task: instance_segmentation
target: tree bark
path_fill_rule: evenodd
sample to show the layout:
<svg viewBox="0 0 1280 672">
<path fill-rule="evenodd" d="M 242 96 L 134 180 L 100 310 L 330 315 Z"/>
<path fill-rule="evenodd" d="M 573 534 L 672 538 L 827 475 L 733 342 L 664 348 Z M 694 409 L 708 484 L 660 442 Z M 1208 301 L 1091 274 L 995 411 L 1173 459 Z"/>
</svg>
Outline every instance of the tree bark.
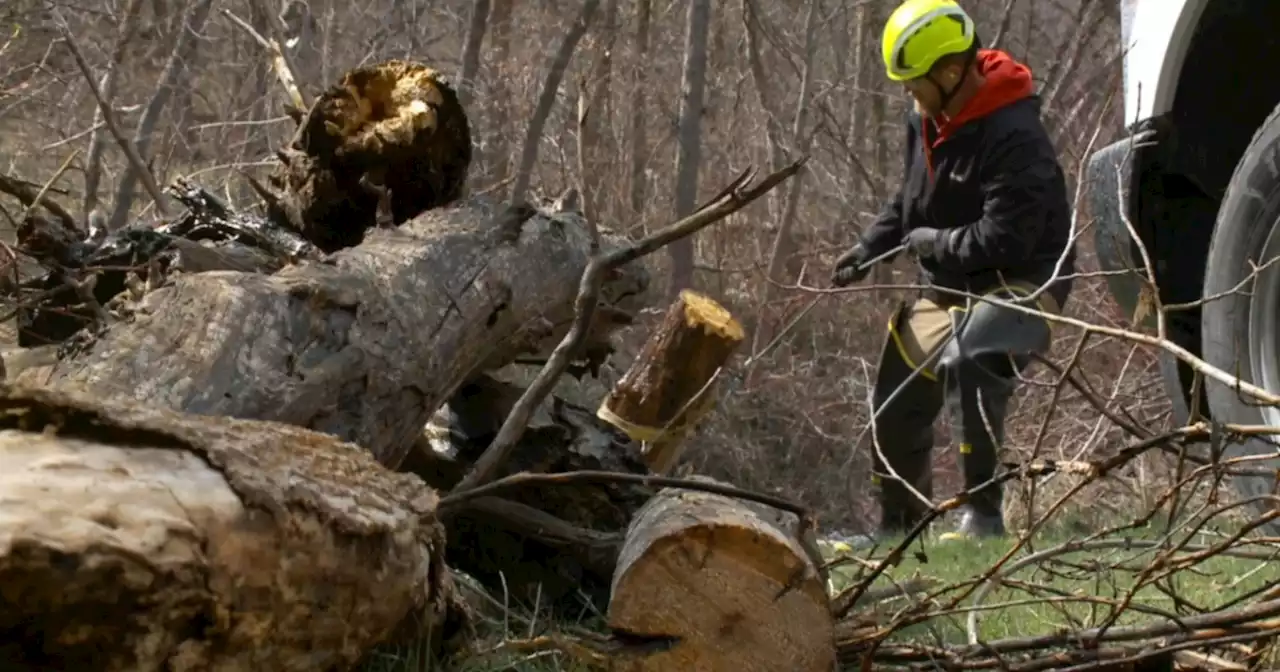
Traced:
<svg viewBox="0 0 1280 672">
<path fill-rule="evenodd" d="M 91 395 L 0 385 L 0 451 L 5 461 L 0 487 L 4 525 L 0 527 L 0 589 L 7 597 L 0 620 L 0 660 L 16 669 L 79 669 L 143 671 L 181 669 L 350 669 L 373 647 L 422 617 L 444 638 L 459 633 L 463 623 L 443 558 L 443 530 L 435 516 L 436 494 L 416 478 L 385 471 L 359 447 L 304 429 L 278 424 L 189 415 Z"/>
<path fill-rule="evenodd" d="M 526 351 L 535 350 L 570 324 L 578 280 L 590 257 L 591 236 L 577 212 L 540 212 L 528 207 L 506 208 L 482 197 L 425 213 L 398 228 L 371 230 L 361 245 L 332 254 L 323 261 L 296 264 L 271 275 L 227 271 L 184 275 L 149 293 L 125 312 L 126 316 L 55 368 L 49 384 L 194 413 L 281 421 L 325 432 L 364 446 L 384 465 L 395 469 L 417 438 L 430 415 L 466 380 L 479 371 L 500 367 Z M 635 311 L 646 299 L 648 276 L 643 266 L 631 265 L 610 279 L 603 297 L 621 312 Z M 597 334 L 604 340 L 613 325 L 601 319 Z"/>
<path fill-rule="evenodd" d="M 785 670 L 827 672 L 835 666 L 834 626 L 824 582 L 812 559 L 795 536 L 796 517 L 762 505 L 708 493 L 667 489 L 657 494 L 637 515 L 629 527 L 613 583 L 608 623 L 617 631 L 648 638 L 675 638 L 672 648 L 636 659 L 629 669 L 639 671 L 682 670 L 735 670 L 746 672 Z"/>
<path fill-rule="evenodd" d="M 666 474 L 679 460 L 686 434 L 714 404 L 716 396 L 713 379 L 745 338 L 743 328 L 729 312 L 709 297 L 685 289 L 669 308 L 663 322 L 651 335 L 625 375 L 620 379 L 597 412 L 598 417 L 627 433 L 633 440 L 645 442 L 643 459 L 653 473 Z"/>
</svg>

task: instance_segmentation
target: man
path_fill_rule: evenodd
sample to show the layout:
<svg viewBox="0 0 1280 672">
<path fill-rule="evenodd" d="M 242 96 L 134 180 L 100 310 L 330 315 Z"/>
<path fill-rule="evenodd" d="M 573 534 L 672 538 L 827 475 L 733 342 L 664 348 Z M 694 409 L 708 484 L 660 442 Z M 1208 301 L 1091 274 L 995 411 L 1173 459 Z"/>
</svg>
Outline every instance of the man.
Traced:
<svg viewBox="0 0 1280 672">
<path fill-rule="evenodd" d="M 889 79 L 902 83 L 916 103 L 907 117 L 904 178 L 900 189 L 859 242 L 836 262 L 831 281 L 838 287 L 862 281 L 875 261 L 901 245 L 918 260 L 925 289 L 913 304 L 903 304 L 891 319 L 871 398 L 875 415 L 873 481 L 880 483 L 881 534 L 900 535 L 917 523 L 929 506 L 921 499 L 931 497 L 932 425 L 945 404 L 950 407 L 967 489 L 990 482 L 994 475 L 1008 402 L 1023 368 L 1050 344 L 1049 324 L 1042 318 L 977 299 L 985 294 L 1047 312 L 1059 312 L 1069 293 L 1075 253 L 1063 171 L 1041 119 L 1030 70 L 1004 52 L 980 48 L 973 21 L 954 0 L 908 0 L 895 10 L 884 29 L 882 53 Z M 958 529 L 942 538 L 1003 535 L 1001 488 L 992 485 L 970 498 L 961 515 Z"/>
</svg>

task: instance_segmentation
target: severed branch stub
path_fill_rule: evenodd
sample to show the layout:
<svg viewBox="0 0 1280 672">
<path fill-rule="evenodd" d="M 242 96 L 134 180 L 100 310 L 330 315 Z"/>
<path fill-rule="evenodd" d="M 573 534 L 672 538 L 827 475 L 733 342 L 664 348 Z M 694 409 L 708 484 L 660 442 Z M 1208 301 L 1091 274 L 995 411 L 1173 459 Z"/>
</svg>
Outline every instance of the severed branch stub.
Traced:
<svg viewBox="0 0 1280 672">
<path fill-rule="evenodd" d="M 754 168 L 746 169 L 712 200 L 689 216 L 633 244 L 594 257 L 583 272 L 574 306 L 575 315 L 571 327 L 553 351 L 546 364 L 510 412 L 494 440 L 477 461 L 472 469 L 453 490 L 455 494 L 474 488 L 490 480 L 518 443 L 533 412 L 552 389 L 585 339 L 592 323 L 602 284 L 610 272 L 696 232 L 743 208 L 798 172 L 808 158 L 802 157 L 791 164 L 769 175 L 756 185 L 748 187 L 755 174 Z"/>
<path fill-rule="evenodd" d="M 715 383 L 718 373 L 745 338 L 744 328 L 725 308 L 708 296 L 684 289 L 668 310 L 663 322 L 650 337 L 632 365 L 597 410 L 597 417 L 624 432 L 632 439 L 642 443 L 642 458 L 653 473 L 667 474 L 682 455 L 685 437 L 715 405 L 716 396 Z"/>
</svg>

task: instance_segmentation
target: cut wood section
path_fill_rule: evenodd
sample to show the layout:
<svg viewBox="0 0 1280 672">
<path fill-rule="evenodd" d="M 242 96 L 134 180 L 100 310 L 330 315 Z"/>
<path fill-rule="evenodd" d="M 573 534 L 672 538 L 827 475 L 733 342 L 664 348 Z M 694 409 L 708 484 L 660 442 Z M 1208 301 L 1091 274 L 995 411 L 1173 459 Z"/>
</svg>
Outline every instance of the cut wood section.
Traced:
<svg viewBox="0 0 1280 672">
<path fill-rule="evenodd" d="M 125 317 L 53 369 L 48 385 L 194 413 L 278 421 L 322 431 L 366 447 L 382 464 L 395 469 L 419 437 L 430 415 L 469 377 L 538 347 L 557 326 L 571 322 L 578 283 L 591 254 L 591 236 L 580 213 L 513 208 L 479 197 L 427 212 L 397 228 L 373 230 L 360 245 L 331 254 L 322 262 L 301 262 L 271 275 L 224 271 L 182 275 L 130 306 Z M 642 264 L 630 264 L 609 278 L 603 295 L 632 313 L 647 302 L 649 275 Z"/>
<path fill-rule="evenodd" d="M 417 478 L 384 470 L 361 448 L 303 429 L 279 424 L 190 415 L 20 386 L 0 385 L 0 590 L 6 605 L 0 612 L 0 668 L 109 671 L 350 669 L 374 646 L 423 617 L 447 636 L 463 633 L 443 555 L 443 530 L 435 518 L 436 494 Z"/>
<path fill-rule="evenodd" d="M 678 462 L 683 450 L 683 440 L 702 417 L 715 405 L 716 391 L 712 378 L 729 359 L 746 336 L 741 324 L 721 305 L 709 297 L 685 289 L 669 308 L 662 323 L 650 337 L 629 369 L 597 410 L 598 417 L 624 431 L 634 440 L 644 442 L 644 459 L 653 473 L 666 473 Z"/>
<path fill-rule="evenodd" d="M 282 162 L 269 178 L 267 188 L 258 186 L 273 219 L 287 222 L 320 249 L 329 252 L 360 243 L 365 231 L 379 224 L 380 200 L 389 207 L 387 224 L 400 224 L 427 210 L 454 202 L 462 196 L 472 153 L 469 122 L 455 92 L 442 75 L 424 65 L 408 61 L 393 60 L 348 71 L 337 84 L 320 95 L 300 125 L 291 143 L 277 154 Z"/>
<path fill-rule="evenodd" d="M 639 672 L 681 670 L 716 672 L 830 672 L 835 662 L 834 625 L 824 584 L 812 560 L 795 538 L 796 517 L 761 505 L 703 492 L 667 489 L 655 496 L 638 514 L 629 527 L 614 579 L 607 621 L 612 629 L 643 638 L 678 637 L 678 641 L 668 650 L 626 661 L 624 669 Z"/>
</svg>

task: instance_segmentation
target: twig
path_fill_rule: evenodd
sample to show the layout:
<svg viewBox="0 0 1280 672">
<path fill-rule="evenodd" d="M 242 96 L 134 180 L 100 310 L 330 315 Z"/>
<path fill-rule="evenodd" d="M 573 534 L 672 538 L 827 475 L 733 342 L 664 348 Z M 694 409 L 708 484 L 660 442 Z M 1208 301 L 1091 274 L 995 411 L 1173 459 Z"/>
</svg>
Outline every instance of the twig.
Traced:
<svg viewBox="0 0 1280 672">
<path fill-rule="evenodd" d="M 601 284 L 609 272 L 664 247 L 673 241 L 685 238 L 743 208 L 797 172 L 807 159 L 801 159 L 768 176 L 755 186 L 747 188 L 754 175 L 754 169 L 747 169 L 705 206 L 683 219 L 635 243 L 592 258 L 581 277 L 578 293 L 574 304 L 575 316 L 570 328 L 550 356 L 547 363 L 512 408 L 492 443 L 476 462 L 472 469 L 451 492 L 460 493 L 477 487 L 488 481 L 500 465 L 505 462 L 523 434 L 534 411 L 554 386 L 567 367 L 586 336 L 595 313 Z"/>
<path fill-rule="evenodd" d="M 294 71 L 286 55 L 275 38 L 269 39 L 263 36 L 248 23 L 234 14 L 229 9 L 223 8 L 221 13 L 243 30 L 262 47 L 266 50 L 271 57 L 271 63 L 278 80 L 290 98 L 292 104 L 299 115 L 297 121 L 308 108 L 307 100 L 298 85 Z"/>
<path fill-rule="evenodd" d="M 76 220 L 61 204 L 48 197 L 46 190 L 42 190 L 43 195 L 37 199 L 37 192 L 33 191 L 24 181 L 0 174 L 0 193 L 11 195 L 19 201 L 28 213 L 33 205 L 37 203 L 53 214 L 68 231 L 79 231 Z M 17 218 L 16 222 L 21 222 L 21 218 Z"/>
</svg>

